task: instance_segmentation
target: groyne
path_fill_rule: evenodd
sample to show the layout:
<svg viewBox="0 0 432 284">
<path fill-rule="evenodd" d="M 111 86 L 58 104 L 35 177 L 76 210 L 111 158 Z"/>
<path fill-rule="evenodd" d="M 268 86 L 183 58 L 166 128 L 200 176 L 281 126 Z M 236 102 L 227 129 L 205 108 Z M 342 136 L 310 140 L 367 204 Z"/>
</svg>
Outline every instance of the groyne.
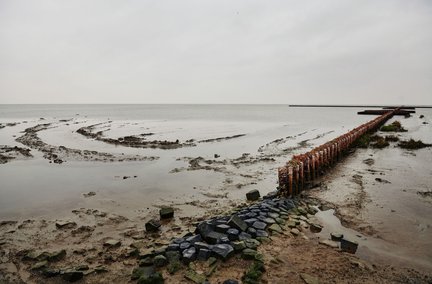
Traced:
<svg viewBox="0 0 432 284">
<path fill-rule="evenodd" d="M 278 168 L 279 193 L 283 196 L 293 196 L 298 194 L 316 179 L 323 174 L 325 170 L 338 162 L 349 150 L 360 137 L 369 132 L 375 131 L 401 109 L 398 108 L 385 110 L 383 114 L 368 122 L 361 125 L 345 134 L 342 135 L 303 154 L 293 156 L 291 160 L 287 162 L 285 166 Z"/>
</svg>

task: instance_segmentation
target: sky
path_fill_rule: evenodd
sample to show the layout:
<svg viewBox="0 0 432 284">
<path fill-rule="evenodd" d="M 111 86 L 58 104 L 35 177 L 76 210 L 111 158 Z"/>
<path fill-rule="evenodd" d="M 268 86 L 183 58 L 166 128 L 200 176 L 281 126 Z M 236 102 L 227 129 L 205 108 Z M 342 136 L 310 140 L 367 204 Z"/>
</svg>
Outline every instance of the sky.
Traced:
<svg viewBox="0 0 432 284">
<path fill-rule="evenodd" d="M 0 0 L 0 103 L 141 103 L 298 104 L 432 104 L 432 1 L 404 0 L 313 0 L 309 1 L 203 0 L 144 0 L 140 1 L 84 0 L 65 1 L 59 0 L 24 1 L 20 0 Z"/>
</svg>

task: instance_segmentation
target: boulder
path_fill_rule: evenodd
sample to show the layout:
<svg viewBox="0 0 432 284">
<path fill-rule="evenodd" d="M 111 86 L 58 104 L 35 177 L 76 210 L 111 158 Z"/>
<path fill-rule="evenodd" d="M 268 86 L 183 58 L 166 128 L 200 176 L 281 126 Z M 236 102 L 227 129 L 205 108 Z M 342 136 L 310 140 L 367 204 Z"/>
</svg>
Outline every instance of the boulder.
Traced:
<svg viewBox="0 0 432 284">
<path fill-rule="evenodd" d="M 65 270 L 67 271 L 63 271 L 62 275 L 62 279 L 68 282 L 75 282 L 83 278 L 84 274 L 82 271 L 70 270 Z"/>
<path fill-rule="evenodd" d="M 241 257 L 246 260 L 251 260 L 255 259 L 256 254 L 257 256 L 257 251 L 249 248 L 247 248 L 242 251 Z"/>
<path fill-rule="evenodd" d="M 208 249 L 201 248 L 198 252 L 197 256 L 197 260 L 204 261 L 205 261 L 210 257 L 211 253 L 212 252 Z"/>
<path fill-rule="evenodd" d="M 332 240 L 335 241 L 339 241 L 344 237 L 343 234 L 335 232 L 332 232 L 330 235 Z"/>
<path fill-rule="evenodd" d="M 212 253 L 214 256 L 222 259 L 225 260 L 232 256 L 234 252 L 234 248 L 231 245 L 227 244 L 217 244 L 212 247 Z"/>
<path fill-rule="evenodd" d="M 174 217 L 174 209 L 170 207 L 164 207 L 162 208 L 161 208 L 159 212 L 160 216 L 160 219 L 169 219 Z"/>
<path fill-rule="evenodd" d="M 269 228 L 269 229 L 272 233 L 276 232 L 277 233 L 282 233 L 283 231 L 281 227 L 277 224 L 272 224 Z"/>
<path fill-rule="evenodd" d="M 255 201 L 259 199 L 260 198 L 260 194 L 258 190 L 254 189 L 256 190 L 252 190 L 247 193 L 246 192 L 246 196 L 247 200 L 251 201 Z"/>
<path fill-rule="evenodd" d="M 346 252 L 348 252 L 354 254 L 356 251 L 358 247 L 358 243 L 355 241 L 353 241 L 343 238 L 340 241 L 341 245 L 341 249 Z"/>
<path fill-rule="evenodd" d="M 188 264 L 196 259 L 196 251 L 195 247 L 191 247 L 183 251 L 182 256 L 182 261 L 186 264 Z"/>
<path fill-rule="evenodd" d="M 154 257 L 153 262 L 156 267 L 162 267 L 166 265 L 167 263 L 168 262 L 166 257 L 162 255 L 158 255 Z"/>
<path fill-rule="evenodd" d="M 233 241 L 238 239 L 239 233 L 240 233 L 238 229 L 232 228 L 231 228 L 226 231 L 228 232 L 226 232 L 229 239 L 229 240 Z"/>
<path fill-rule="evenodd" d="M 263 222 L 259 221 L 257 221 L 253 223 L 252 226 L 254 228 L 258 230 L 264 230 L 266 228 L 267 224 Z"/>
<path fill-rule="evenodd" d="M 151 220 L 145 224 L 145 228 L 147 232 L 157 232 L 161 226 L 160 222 L 158 220 L 154 219 Z"/>
<path fill-rule="evenodd" d="M 228 220 L 227 224 L 231 227 L 235 228 L 241 231 L 246 231 L 246 230 L 248 226 L 241 218 L 236 215 L 232 215 L 232 217 Z"/>
</svg>

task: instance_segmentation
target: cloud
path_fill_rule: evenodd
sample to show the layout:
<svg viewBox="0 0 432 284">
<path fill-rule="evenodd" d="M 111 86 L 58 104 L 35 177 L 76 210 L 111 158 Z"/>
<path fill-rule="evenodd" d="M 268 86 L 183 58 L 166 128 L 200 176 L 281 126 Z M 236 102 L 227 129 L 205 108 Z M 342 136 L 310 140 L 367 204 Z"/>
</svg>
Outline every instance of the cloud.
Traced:
<svg viewBox="0 0 432 284">
<path fill-rule="evenodd" d="M 432 104 L 432 5 L 430 1 L 344 1 L 340 0 L 318 1 L 99 1 L 39 1 L 3 0 L 0 4 L 0 103 L 287 103 Z"/>
</svg>

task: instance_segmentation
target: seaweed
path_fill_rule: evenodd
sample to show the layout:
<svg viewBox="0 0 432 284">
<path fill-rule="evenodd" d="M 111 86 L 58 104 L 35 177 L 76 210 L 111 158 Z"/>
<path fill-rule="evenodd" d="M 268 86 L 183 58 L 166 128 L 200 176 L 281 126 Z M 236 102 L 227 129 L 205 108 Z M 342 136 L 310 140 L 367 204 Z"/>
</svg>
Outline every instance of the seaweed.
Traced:
<svg viewBox="0 0 432 284">
<path fill-rule="evenodd" d="M 265 268 L 263 262 L 259 261 L 254 261 L 253 263 L 245 273 L 242 278 L 243 283 L 248 284 L 256 284 L 261 283 L 260 280 L 262 276 L 263 272 L 265 272 Z"/>
<path fill-rule="evenodd" d="M 395 142 L 399 141 L 399 137 L 398 137 L 394 135 L 387 135 L 389 136 L 385 136 L 385 140 L 389 142 Z"/>
<path fill-rule="evenodd" d="M 386 125 L 382 126 L 380 130 L 384 132 L 407 132 L 407 130 L 403 128 L 400 122 L 398 121 L 394 121 L 394 122 L 388 125 Z"/>
<path fill-rule="evenodd" d="M 414 150 L 423 148 L 430 147 L 432 146 L 432 144 L 428 144 L 424 143 L 420 140 L 419 140 L 409 139 L 411 140 L 403 141 L 399 141 L 401 142 L 397 145 L 400 147 L 404 149 Z"/>
</svg>

